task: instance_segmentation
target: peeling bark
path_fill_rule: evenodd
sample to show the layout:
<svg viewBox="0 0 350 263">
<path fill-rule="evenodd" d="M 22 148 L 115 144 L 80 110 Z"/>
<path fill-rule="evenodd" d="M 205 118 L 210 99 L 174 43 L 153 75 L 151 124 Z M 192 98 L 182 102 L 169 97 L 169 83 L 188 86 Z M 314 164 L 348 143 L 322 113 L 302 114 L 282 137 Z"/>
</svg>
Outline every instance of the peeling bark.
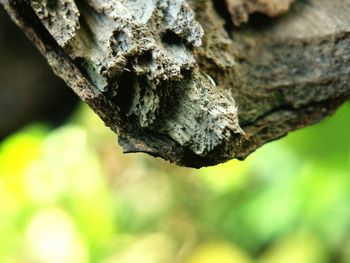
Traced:
<svg viewBox="0 0 350 263">
<path fill-rule="evenodd" d="M 241 29 L 231 28 L 231 17 L 226 14 L 233 14 L 234 1 L 227 0 L 228 8 L 224 10 L 224 1 L 198 0 L 123 0 L 119 1 L 105 0 L 44 0 L 1 0 L 8 12 L 46 57 L 53 68 L 83 100 L 87 102 L 112 130 L 119 134 L 119 142 L 126 152 L 145 152 L 187 166 L 198 167 L 216 164 L 234 157 L 242 159 L 266 142 L 279 138 L 289 131 L 317 122 L 334 111 L 343 102 L 349 98 L 350 22 L 347 13 L 350 9 L 350 3 L 344 0 L 318 0 L 298 1 L 293 4 L 289 13 L 275 21 L 269 21 L 256 25 L 252 24 Z M 275 1 L 271 1 L 262 7 L 249 9 L 247 14 L 257 11 L 276 16 L 288 7 L 291 1 L 285 0 L 285 8 L 274 6 Z M 258 1 L 261 5 L 267 1 Z"/>
</svg>

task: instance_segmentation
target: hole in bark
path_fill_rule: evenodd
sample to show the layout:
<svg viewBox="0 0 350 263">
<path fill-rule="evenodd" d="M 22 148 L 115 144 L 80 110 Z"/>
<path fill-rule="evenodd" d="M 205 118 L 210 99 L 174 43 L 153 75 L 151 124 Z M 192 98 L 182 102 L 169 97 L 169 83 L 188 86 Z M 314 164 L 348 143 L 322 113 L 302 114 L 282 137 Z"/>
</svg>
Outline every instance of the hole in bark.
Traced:
<svg viewBox="0 0 350 263">
<path fill-rule="evenodd" d="M 185 78 L 190 78 L 191 76 L 191 70 L 184 68 L 182 68 L 181 71 L 181 75 Z"/>
<path fill-rule="evenodd" d="M 261 30 L 269 27 L 276 23 L 276 19 L 279 19 L 277 18 L 272 18 L 264 14 L 260 13 L 256 12 L 258 13 L 252 13 L 249 18 L 248 26 L 253 29 L 257 30 Z"/>
<path fill-rule="evenodd" d="M 111 40 L 111 44 L 112 48 L 115 53 L 124 52 L 122 53 L 128 52 L 128 51 L 130 48 L 130 40 L 126 33 L 125 33 L 121 31 L 117 31 L 113 33 L 113 36 Z"/>
<path fill-rule="evenodd" d="M 153 58 L 153 56 L 152 51 L 147 51 L 142 54 L 142 55 L 138 57 L 138 61 L 141 66 L 144 65 L 148 65 L 152 62 Z"/>
<path fill-rule="evenodd" d="M 182 45 L 183 42 L 181 37 L 177 35 L 173 32 L 171 31 L 167 31 L 162 37 L 162 41 L 164 44 L 171 45 Z"/>
<path fill-rule="evenodd" d="M 135 94 L 135 86 L 136 76 L 134 73 L 126 71 L 123 75 L 118 78 L 118 86 L 117 95 L 113 100 L 120 108 L 122 112 L 127 113 L 132 103 L 133 98 L 133 94 Z"/>
</svg>

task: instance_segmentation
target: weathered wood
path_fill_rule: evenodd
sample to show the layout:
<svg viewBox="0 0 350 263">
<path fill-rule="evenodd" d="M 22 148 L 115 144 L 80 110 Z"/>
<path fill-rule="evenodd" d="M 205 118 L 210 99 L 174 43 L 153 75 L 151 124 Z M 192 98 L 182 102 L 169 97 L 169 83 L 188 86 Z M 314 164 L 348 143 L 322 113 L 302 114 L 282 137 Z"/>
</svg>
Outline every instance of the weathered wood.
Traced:
<svg viewBox="0 0 350 263">
<path fill-rule="evenodd" d="M 12 17 L 44 54 L 53 68 L 83 100 L 87 102 L 112 130 L 119 134 L 119 141 L 125 152 L 144 152 L 167 159 L 182 165 L 197 167 L 219 163 L 234 157 L 242 159 L 266 142 L 276 139 L 295 129 L 317 122 L 331 113 L 350 96 L 349 76 L 350 44 L 350 20 L 347 15 L 350 10 L 350 0 L 319 0 L 297 1 L 288 14 L 273 21 L 266 18 L 239 29 L 233 27 L 229 9 L 225 9 L 225 1 L 197 0 L 139 0 L 135 1 L 69 0 L 44 1 L 34 0 L 0 0 Z"/>
</svg>

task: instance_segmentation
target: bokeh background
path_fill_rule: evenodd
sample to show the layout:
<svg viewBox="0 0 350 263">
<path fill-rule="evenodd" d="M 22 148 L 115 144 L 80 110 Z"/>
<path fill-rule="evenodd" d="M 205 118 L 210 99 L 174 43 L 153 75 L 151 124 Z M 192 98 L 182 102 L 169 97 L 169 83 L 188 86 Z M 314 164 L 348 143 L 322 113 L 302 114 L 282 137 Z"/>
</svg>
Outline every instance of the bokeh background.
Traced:
<svg viewBox="0 0 350 263">
<path fill-rule="evenodd" d="M 218 166 L 197 170 L 179 167 L 143 154 L 123 155 L 116 141 L 116 137 L 87 106 L 81 105 L 64 125 L 55 129 L 44 123 L 34 123 L 9 136 L 0 143 L 0 262 L 67 263 L 93 262 L 112 263 L 251 263 L 299 263 L 350 262 L 350 103 L 346 103 L 336 114 L 317 125 L 292 133 L 280 140 L 267 144 L 242 162 L 234 160 Z"/>
</svg>

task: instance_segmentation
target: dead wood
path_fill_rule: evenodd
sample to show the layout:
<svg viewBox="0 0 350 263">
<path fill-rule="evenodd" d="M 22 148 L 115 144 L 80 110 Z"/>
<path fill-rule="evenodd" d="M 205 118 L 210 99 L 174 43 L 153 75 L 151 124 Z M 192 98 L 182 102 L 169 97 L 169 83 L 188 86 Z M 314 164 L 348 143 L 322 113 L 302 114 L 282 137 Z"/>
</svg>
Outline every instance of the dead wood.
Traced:
<svg viewBox="0 0 350 263">
<path fill-rule="evenodd" d="M 54 70 L 84 101 L 88 103 L 112 130 L 119 134 L 119 142 L 126 152 L 144 152 L 187 166 L 198 167 L 216 164 L 234 157 L 242 159 L 265 143 L 283 136 L 291 131 L 319 121 L 330 114 L 349 97 L 350 23 L 350 2 L 346 0 L 318 0 L 296 1 L 286 15 L 273 20 L 266 18 L 251 21 L 249 25 L 239 29 L 232 26 L 232 8 L 227 8 L 225 1 L 201 0 L 139 0 L 135 1 L 89 0 L 44 0 L 1 0 L 7 11 L 46 57 Z M 278 15 L 283 9 L 271 13 L 266 5 L 265 9 L 249 10 L 265 12 L 270 15 Z"/>
</svg>

